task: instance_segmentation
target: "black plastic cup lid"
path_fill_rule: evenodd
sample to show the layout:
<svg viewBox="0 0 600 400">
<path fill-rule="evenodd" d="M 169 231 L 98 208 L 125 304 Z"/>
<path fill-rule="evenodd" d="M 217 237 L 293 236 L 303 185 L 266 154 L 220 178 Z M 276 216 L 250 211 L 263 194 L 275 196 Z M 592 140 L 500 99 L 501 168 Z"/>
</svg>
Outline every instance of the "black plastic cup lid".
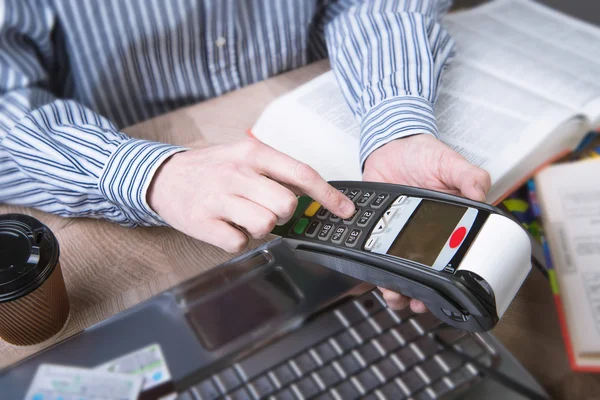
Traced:
<svg viewBox="0 0 600 400">
<path fill-rule="evenodd" d="M 0 302 L 12 301 L 28 294 L 38 288 L 50 275 L 57 264 L 59 252 L 59 246 L 52 232 L 43 224 L 31 216 L 19 214 L 0 215 Z"/>
</svg>

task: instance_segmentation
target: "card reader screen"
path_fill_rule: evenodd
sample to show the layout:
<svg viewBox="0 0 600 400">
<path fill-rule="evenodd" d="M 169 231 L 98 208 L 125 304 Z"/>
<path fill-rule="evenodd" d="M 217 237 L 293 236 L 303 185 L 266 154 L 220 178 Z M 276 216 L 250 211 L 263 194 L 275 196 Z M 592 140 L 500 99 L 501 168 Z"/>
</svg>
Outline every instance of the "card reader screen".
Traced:
<svg viewBox="0 0 600 400">
<path fill-rule="evenodd" d="M 450 204 L 423 199 L 388 250 L 387 254 L 414 261 L 428 266 L 432 266 L 450 236 L 468 208 Z"/>
</svg>

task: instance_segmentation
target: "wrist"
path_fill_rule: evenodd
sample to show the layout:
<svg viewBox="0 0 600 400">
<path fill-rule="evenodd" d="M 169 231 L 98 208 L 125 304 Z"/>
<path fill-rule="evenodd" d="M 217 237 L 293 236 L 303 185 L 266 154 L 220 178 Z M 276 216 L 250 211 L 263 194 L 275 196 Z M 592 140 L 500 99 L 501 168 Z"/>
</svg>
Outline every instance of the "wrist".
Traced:
<svg viewBox="0 0 600 400">
<path fill-rule="evenodd" d="M 170 192 L 167 185 L 170 180 L 169 176 L 173 166 L 179 153 L 171 155 L 162 162 L 157 168 L 151 181 L 150 181 L 146 195 L 147 202 L 151 210 L 160 216 L 163 212 L 164 197 L 166 193 Z"/>
<path fill-rule="evenodd" d="M 185 148 L 162 143 L 148 141 L 136 139 L 129 139 L 123 141 L 110 156 L 105 166 L 99 181 L 99 188 L 104 197 L 121 209 L 135 224 L 145 226 L 164 225 L 162 218 L 153 210 L 148 201 L 148 190 L 158 170 L 166 160 L 178 152 L 185 151 Z"/>
<path fill-rule="evenodd" d="M 417 96 L 400 96 L 384 100 L 366 112 L 361 122 L 360 157 L 361 164 L 364 168 L 367 159 L 371 154 L 386 144 L 399 139 L 420 135 L 439 137 L 433 106 L 427 99 Z"/>
</svg>

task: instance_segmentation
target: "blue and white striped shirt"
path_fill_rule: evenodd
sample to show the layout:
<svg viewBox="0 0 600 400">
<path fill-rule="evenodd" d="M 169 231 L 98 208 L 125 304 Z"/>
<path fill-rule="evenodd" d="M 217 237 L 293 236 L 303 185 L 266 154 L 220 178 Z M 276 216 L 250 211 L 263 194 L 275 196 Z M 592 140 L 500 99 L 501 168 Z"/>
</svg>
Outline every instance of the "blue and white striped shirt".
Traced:
<svg viewBox="0 0 600 400">
<path fill-rule="evenodd" d="M 444 66 L 450 58 L 454 43 L 438 22 L 452 4 L 450 0 L 125 0 L 0 0 L 0 202 L 30 206 L 64 216 L 106 218 L 127 226 L 147 226 L 164 224 L 146 202 L 146 192 L 155 171 L 169 156 L 184 149 L 172 145 L 135 139 L 124 135 L 119 129 L 186 105 L 217 96 L 328 56 L 345 97 L 362 126 L 361 161 L 377 148 L 394 139 L 417 133 L 438 134 L 433 109 Z"/>
</svg>

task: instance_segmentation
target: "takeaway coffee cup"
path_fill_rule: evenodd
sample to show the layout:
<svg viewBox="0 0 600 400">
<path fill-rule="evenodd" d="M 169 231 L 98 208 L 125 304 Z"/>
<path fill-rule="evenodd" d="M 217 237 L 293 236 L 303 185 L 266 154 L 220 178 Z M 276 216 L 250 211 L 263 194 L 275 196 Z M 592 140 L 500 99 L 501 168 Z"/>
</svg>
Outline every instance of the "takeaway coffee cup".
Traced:
<svg viewBox="0 0 600 400">
<path fill-rule="evenodd" d="M 19 346 L 29 346 L 41 343 L 59 333 L 65 325 L 69 315 L 69 302 L 59 260 L 59 245 L 51 230 L 32 216 L 17 214 L 0 215 L 0 338 L 8 343 Z"/>
</svg>

